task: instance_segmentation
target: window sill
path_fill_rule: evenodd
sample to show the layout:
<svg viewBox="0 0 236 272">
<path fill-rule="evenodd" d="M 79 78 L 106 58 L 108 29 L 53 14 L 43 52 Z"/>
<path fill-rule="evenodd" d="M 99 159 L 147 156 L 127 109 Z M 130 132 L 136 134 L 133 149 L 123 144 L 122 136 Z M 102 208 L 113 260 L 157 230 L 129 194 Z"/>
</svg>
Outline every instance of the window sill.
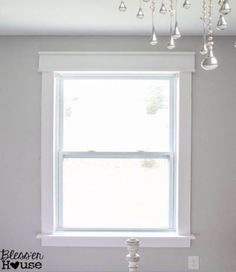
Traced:
<svg viewBox="0 0 236 272">
<path fill-rule="evenodd" d="M 175 233 L 145 232 L 97 232 L 56 232 L 52 234 L 38 234 L 36 238 L 41 239 L 42 246 L 69 247 L 125 247 L 125 242 L 129 237 L 134 237 L 140 240 L 141 247 L 152 248 L 186 248 L 191 246 L 191 240 L 195 239 L 194 235 L 185 236 Z"/>
</svg>

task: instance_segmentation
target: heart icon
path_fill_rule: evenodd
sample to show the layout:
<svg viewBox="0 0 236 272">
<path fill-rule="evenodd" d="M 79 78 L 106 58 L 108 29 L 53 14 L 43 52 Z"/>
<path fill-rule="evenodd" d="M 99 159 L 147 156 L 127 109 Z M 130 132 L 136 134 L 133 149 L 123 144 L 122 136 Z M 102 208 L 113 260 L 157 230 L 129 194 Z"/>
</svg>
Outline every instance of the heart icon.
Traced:
<svg viewBox="0 0 236 272">
<path fill-rule="evenodd" d="M 15 262 L 11 262 L 10 264 L 12 268 L 17 269 L 19 265 L 19 264 L 18 260 L 17 262 L 13 263 Z"/>
</svg>

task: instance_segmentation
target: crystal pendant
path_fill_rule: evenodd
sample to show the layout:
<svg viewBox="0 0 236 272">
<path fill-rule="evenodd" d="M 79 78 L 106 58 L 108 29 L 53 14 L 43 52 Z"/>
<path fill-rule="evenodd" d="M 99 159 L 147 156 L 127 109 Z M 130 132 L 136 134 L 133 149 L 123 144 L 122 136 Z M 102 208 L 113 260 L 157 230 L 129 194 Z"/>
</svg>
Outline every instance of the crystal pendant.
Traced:
<svg viewBox="0 0 236 272">
<path fill-rule="evenodd" d="M 228 0 L 224 0 L 219 11 L 221 14 L 226 15 L 230 13 L 231 12 L 231 8 L 229 4 Z"/>
<path fill-rule="evenodd" d="M 164 3 L 162 3 L 160 8 L 159 13 L 165 15 L 167 13 L 167 9 Z"/>
<path fill-rule="evenodd" d="M 183 4 L 183 6 L 185 9 L 189 9 L 191 6 L 191 4 L 189 0 L 185 0 Z"/>
<path fill-rule="evenodd" d="M 202 49 L 200 51 L 201 56 L 202 55 L 206 55 L 207 53 L 208 52 L 206 43 L 204 43 Z"/>
<path fill-rule="evenodd" d="M 124 12 L 128 9 L 127 8 L 124 2 L 125 1 L 121 1 L 119 8 L 119 11 Z"/>
<path fill-rule="evenodd" d="M 167 46 L 168 49 L 171 50 L 175 48 L 175 41 L 172 35 L 171 36 L 169 42 Z"/>
<path fill-rule="evenodd" d="M 155 31 L 155 27 L 153 27 L 152 30 L 152 34 L 150 42 L 151 45 L 157 45 L 158 43 L 158 39 Z"/>
<path fill-rule="evenodd" d="M 208 53 L 206 57 L 202 60 L 201 65 L 204 70 L 213 70 L 217 68 L 218 66 L 218 62 L 215 56 L 214 57 L 213 48 L 212 46 L 208 46 Z"/>
<path fill-rule="evenodd" d="M 140 7 L 136 16 L 138 19 L 143 19 L 144 15 L 142 8 Z"/>
<path fill-rule="evenodd" d="M 218 6 L 219 4 L 220 6 L 223 4 L 223 0 L 219 0 L 218 2 Z"/>
<path fill-rule="evenodd" d="M 179 39 L 181 36 L 181 34 L 179 30 L 178 23 L 176 20 L 174 31 L 172 35 L 174 39 Z"/>
<path fill-rule="evenodd" d="M 236 43 L 235 41 L 234 46 L 236 49 Z"/>
<path fill-rule="evenodd" d="M 223 30 L 227 28 L 227 23 L 223 15 L 220 15 L 220 17 L 217 24 L 217 29 L 219 30 Z"/>
</svg>

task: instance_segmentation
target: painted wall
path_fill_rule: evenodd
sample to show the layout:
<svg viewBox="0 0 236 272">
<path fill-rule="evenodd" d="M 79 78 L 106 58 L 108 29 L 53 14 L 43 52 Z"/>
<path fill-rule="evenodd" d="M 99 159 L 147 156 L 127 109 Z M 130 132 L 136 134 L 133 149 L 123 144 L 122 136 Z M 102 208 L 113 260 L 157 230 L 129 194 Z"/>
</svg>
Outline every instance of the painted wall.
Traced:
<svg viewBox="0 0 236 272">
<path fill-rule="evenodd" d="M 105 50 L 157 50 L 148 45 L 148 39 L 143 37 L 129 38 L 116 37 L 112 38 L 68 37 L 0 37 L 0 194 L 0 249 L 14 249 L 20 251 L 39 251 L 45 255 L 43 262 L 43 271 L 127 271 L 127 264 L 125 260 L 126 249 L 122 248 L 113 249 L 73 248 L 43 248 L 40 244 L 40 240 L 36 240 L 36 235 L 40 230 L 40 111 L 41 75 L 37 72 L 38 62 L 38 51 L 56 51 Z M 140 266 L 140 271 L 187 271 L 187 255 L 200 255 L 200 271 L 213 272 L 236 272 L 236 116 L 236 50 L 233 46 L 234 37 L 222 38 L 216 38 L 216 51 L 220 64 L 220 68 L 212 72 L 205 72 L 200 69 L 199 64 L 201 56 L 197 55 L 197 70 L 193 77 L 192 180 L 192 231 L 197 237 L 190 249 L 140 249 L 142 260 Z M 180 41 L 178 51 L 198 51 L 201 46 L 201 38 L 193 37 Z M 158 49 L 165 50 L 166 39 L 162 39 Z"/>
</svg>

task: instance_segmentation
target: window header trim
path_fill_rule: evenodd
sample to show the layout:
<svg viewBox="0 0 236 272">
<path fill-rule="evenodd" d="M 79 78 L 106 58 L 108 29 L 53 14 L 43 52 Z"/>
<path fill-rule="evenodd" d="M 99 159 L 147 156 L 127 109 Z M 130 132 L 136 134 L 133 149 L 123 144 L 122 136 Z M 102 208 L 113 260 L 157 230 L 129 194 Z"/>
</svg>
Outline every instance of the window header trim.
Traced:
<svg viewBox="0 0 236 272">
<path fill-rule="evenodd" d="M 80 52 L 39 52 L 39 66 L 38 68 L 39 72 L 65 71 L 111 71 L 157 71 L 162 72 L 162 71 L 195 72 L 195 52 L 151 52 L 145 51 L 141 52 L 137 51 L 129 52 L 92 52 L 82 51 Z"/>
</svg>

